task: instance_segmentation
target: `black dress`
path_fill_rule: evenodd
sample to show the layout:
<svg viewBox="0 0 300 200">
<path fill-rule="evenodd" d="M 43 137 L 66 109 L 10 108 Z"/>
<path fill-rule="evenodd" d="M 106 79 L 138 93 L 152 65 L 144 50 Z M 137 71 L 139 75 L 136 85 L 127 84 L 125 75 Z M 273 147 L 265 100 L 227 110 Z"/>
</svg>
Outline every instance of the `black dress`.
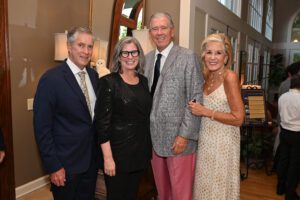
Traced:
<svg viewBox="0 0 300 200">
<path fill-rule="evenodd" d="M 130 85 L 124 82 L 119 73 L 112 73 L 103 77 L 99 80 L 96 105 L 95 106 L 95 122 L 98 135 L 98 139 L 99 145 L 108 141 L 110 141 L 113 156 L 116 166 L 116 177 L 110 177 L 105 175 L 108 197 L 115 194 L 108 194 L 114 192 L 114 188 L 126 187 L 123 184 L 127 183 L 128 186 L 130 180 L 122 180 L 121 175 L 125 179 L 136 179 L 137 175 L 132 178 L 128 177 L 128 174 L 132 174 L 143 171 L 149 167 L 152 153 L 152 146 L 150 134 L 150 121 L 149 119 L 151 110 L 152 100 L 148 87 L 147 79 L 143 76 L 139 74 L 139 83 L 135 85 Z M 120 185 L 108 184 L 111 179 L 117 179 Z M 137 193 L 138 181 L 134 181 L 136 186 L 133 193 Z M 101 160 L 101 167 L 103 170 L 103 157 Z M 138 173 L 138 178 L 139 180 L 142 174 Z M 130 193 L 127 189 L 126 195 Z M 120 199 L 127 199 L 124 197 L 120 197 Z M 119 193 L 123 191 L 118 191 Z"/>
</svg>

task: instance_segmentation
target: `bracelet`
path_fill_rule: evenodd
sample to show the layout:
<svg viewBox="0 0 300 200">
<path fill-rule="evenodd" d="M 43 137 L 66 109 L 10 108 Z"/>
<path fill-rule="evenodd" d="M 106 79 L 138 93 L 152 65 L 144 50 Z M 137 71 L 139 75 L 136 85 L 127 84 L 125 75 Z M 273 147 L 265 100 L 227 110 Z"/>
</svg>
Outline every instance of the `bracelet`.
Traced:
<svg viewBox="0 0 300 200">
<path fill-rule="evenodd" d="M 216 111 L 214 109 L 213 112 L 211 116 L 211 120 L 215 121 L 214 120 L 214 116 Z"/>
</svg>

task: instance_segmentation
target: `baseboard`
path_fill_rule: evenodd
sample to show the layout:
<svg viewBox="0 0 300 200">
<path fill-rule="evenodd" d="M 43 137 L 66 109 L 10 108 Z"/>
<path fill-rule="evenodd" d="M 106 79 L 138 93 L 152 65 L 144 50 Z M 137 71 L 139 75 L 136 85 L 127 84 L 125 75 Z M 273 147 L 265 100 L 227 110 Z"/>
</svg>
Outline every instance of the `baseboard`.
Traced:
<svg viewBox="0 0 300 200">
<path fill-rule="evenodd" d="M 27 194 L 44 186 L 48 184 L 49 184 L 49 176 L 47 175 L 45 176 L 44 176 L 32 181 L 20 186 L 15 189 L 16 193 L 16 198 L 22 197 L 22 196 Z"/>
</svg>

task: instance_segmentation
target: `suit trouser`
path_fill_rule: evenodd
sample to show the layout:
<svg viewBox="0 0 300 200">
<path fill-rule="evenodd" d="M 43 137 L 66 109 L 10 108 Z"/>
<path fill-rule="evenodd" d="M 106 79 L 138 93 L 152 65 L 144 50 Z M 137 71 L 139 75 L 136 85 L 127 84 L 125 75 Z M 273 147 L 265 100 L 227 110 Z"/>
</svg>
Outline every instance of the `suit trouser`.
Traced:
<svg viewBox="0 0 300 200">
<path fill-rule="evenodd" d="M 278 177 L 278 183 L 284 185 L 286 184 L 286 199 L 293 199 L 296 193 L 296 189 L 299 181 L 300 171 L 300 132 L 297 132 L 291 131 L 281 128 L 280 139 L 280 151 L 278 167 L 277 173 Z"/>
<path fill-rule="evenodd" d="M 97 170 L 96 164 L 92 164 L 86 172 L 78 174 L 68 174 L 68 172 L 66 172 L 66 179 L 65 186 L 61 187 L 58 187 L 51 183 L 51 189 L 54 199 L 55 200 L 94 200 L 95 198 L 95 192 L 97 176 Z"/>
<path fill-rule="evenodd" d="M 195 160 L 196 158 L 195 153 L 182 156 L 162 157 L 159 156 L 153 151 L 152 161 L 151 162 L 153 170 L 154 177 L 158 193 L 158 200 L 192 200 L 192 192 L 194 179 L 195 165 Z"/>
<path fill-rule="evenodd" d="M 115 176 L 109 176 L 105 174 L 104 176 L 107 193 L 107 200 L 135 200 L 137 196 L 139 185 L 140 182 L 142 177 L 145 172 L 145 170 L 137 170 L 139 171 L 129 172 L 117 172 Z"/>
</svg>

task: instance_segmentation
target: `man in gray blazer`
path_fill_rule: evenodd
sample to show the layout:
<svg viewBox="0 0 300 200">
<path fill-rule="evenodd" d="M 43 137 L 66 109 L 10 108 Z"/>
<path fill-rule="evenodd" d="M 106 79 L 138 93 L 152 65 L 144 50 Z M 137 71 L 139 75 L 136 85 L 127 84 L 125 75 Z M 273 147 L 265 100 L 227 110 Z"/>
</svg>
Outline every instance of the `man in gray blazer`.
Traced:
<svg viewBox="0 0 300 200">
<path fill-rule="evenodd" d="M 200 125 L 200 118 L 193 115 L 187 107 L 188 102 L 192 100 L 202 102 L 202 90 L 203 78 L 200 72 L 199 63 L 195 54 L 190 50 L 177 46 L 173 44 L 174 30 L 174 25 L 171 16 L 167 13 L 156 13 L 150 17 L 150 35 L 157 48 L 151 52 L 146 56 L 145 75 L 148 77 L 149 87 L 153 96 L 153 104 L 150 119 L 150 124 L 153 147 L 153 154 L 152 165 L 159 198 L 161 200 L 192 200 L 192 190 L 195 162 L 195 154 Z"/>
</svg>

